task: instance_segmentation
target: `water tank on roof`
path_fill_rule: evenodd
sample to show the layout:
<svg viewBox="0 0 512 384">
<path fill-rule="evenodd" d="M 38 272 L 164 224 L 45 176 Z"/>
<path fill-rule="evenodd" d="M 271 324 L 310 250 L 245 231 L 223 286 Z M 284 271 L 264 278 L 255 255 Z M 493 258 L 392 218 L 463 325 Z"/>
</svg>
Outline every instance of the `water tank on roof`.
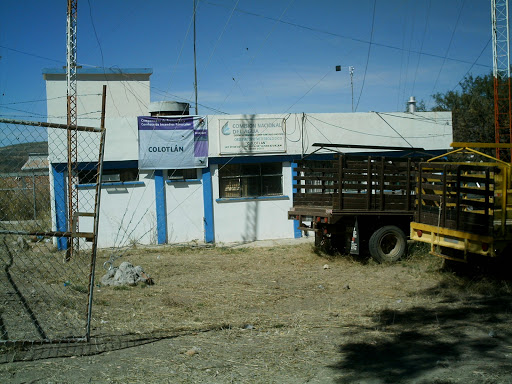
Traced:
<svg viewBox="0 0 512 384">
<path fill-rule="evenodd" d="M 151 116 L 168 116 L 185 115 L 189 115 L 189 105 L 188 103 L 172 101 L 161 101 L 159 102 L 154 102 L 150 103 L 148 109 Z"/>
</svg>

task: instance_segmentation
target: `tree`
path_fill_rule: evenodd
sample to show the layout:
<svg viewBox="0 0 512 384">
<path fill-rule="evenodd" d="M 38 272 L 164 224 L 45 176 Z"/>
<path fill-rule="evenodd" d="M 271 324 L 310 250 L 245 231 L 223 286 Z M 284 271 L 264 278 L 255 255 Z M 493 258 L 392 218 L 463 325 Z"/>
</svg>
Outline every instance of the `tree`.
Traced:
<svg viewBox="0 0 512 384">
<path fill-rule="evenodd" d="M 454 141 L 459 142 L 494 142 L 494 104 L 493 77 L 491 73 L 487 75 L 474 77 L 472 75 L 466 76 L 460 84 L 461 91 L 448 91 L 444 93 L 437 93 L 432 96 L 434 100 L 435 104 L 431 111 L 452 111 L 453 135 Z"/>
<path fill-rule="evenodd" d="M 417 104 L 416 109 L 417 112 L 426 112 L 427 110 L 424 100 L 420 100 Z"/>
</svg>

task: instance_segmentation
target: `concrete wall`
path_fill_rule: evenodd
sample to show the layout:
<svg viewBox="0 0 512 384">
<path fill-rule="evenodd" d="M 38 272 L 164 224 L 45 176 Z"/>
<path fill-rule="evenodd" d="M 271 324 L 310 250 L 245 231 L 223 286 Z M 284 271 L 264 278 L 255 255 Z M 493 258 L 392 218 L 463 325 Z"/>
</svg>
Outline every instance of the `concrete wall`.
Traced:
<svg viewBox="0 0 512 384">
<path fill-rule="evenodd" d="M 99 228 L 98 247 L 120 247 L 138 244 L 156 244 L 157 242 L 154 200 L 154 179 L 152 173 L 140 173 L 139 179 L 140 183 L 134 183 L 130 185 L 102 186 L 100 224 Z M 79 187 L 79 201 L 93 201 L 95 191 L 94 187 Z M 86 232 L 92 232 L 93 226 L 92 219 L 80 218 L 80 230 Z"/>
<path fill-rule="evenodd" d="M 83 126 L 100 127 L 103 85 L 107 85 L 105 122 L 106 132 L 104 168 L 115 167 L 124 162 L 138 159 L 138 141 L 137 116 L 146 115 L 150 99 L 150 69 L 96 69 L 80 68 L 77 77 L 77 124 Z M 152 172 L 142 172 L 139 176 L 139 181 L 130 184 L 102 186 L 102 199 L 98 243 L 100 247 L 123 246 L 137 242 L 149 244 L 156 243 L 155 200 L 154 178 Z M 60 164 L 67 163 L 67 134 L 65 130 L 57 129 L 48 129 L 49 154 L 52 185 L 51 192 L 54 229 L 66 230 L 66 192 L 62 184 L 67 184 L 64 167 Z M 66 76 L 64 69 L 43 69 L 43 76 L 46 81 L 48 122 L 66 124 L 67 120 Z M 78 162 L 97 162 L 99 152 L 99 134 L 78 132 Z M 94 187 L 80 186 L 78 190 L 80 203 L 82 211 L 89 212 L 93 210 Z M 80 231 L 92 231 L 92 222 L 84 218 L 80 218 Z M 59 247 L 65 247 L 65 242 L 61 241 Z"/>
<path fill-rule="evenodd" d="M 137 184 L 121 186 L 106 186 L 102 187 L 100 220 L 98 242 L 98 247 L 116 247 L 132 245 L 136 243 L 141 244 L 157 244 L 157 229 L 155 207 L 155 189 L 154 177 L 152 172 L 141 172 L 138 180 L 144 184 Z"/>
<path fill-rule="evenodd" d="M 350 113 L 294 114 L 278 115 L 274 114 L 248 115 L 216 115 L 208 116 L 209 142 L 209 157 L 223 156 L 221 149 L 222 134 L 220 125 L 226 120 L 244 120 L 248 122 L 258 122 L 259 120 L 281 122 L 286 134 L 286 154 L 307 154 L 317 149 L 311 145 L 317 143 L 329 143 L 413 147 L 420 147 L 426 149 L 447 149 L 452 141 L 452 123 L 451 112 L 384 113 L 380 112 L 370 112 L 366 113 Z M 354 149 L 343 149 L 346 153 L 362 151 Z M 264 135 L 266 129 L 262 128 L 258 134 Z"/>
<path fill-rule="evenodd" d="M 150 98 L 150 83 L 149 78 L 152 72 L 150 69 L 108 69 L 104 70 L 96 69 L 79 69 L 77 79 L 77 90 L 78 98 L 77 107 L 78 125 L 100 127 L 103 85 L 107 86 L 105 123 L 106 129 L 106 142 L 105 161 L 138 160 L 138 133 L 136 116 L 147 115 Z M 66 78 L 64 69 L 44 69 L 43 76 L 46 81 L 48 122 L 66 124 L 67 118 Z M 51 162 L 62 162 L 66 157 L 66 132 L 58 129 L 49 129 L 49 153 Z M 81 147 L 79 151 L 79 161 L 90 161 L 86 155 L 92 146 L 97 144 L 95 134 L 83 134 L 80 138 Z"/>
<path fill-rule="evenodd" d="M 283 196 L 275 196 L 255 198 L 225 199 L 219 199 L 219 185 L 218 170 L 220 165 L 212 165 L 212 181 L 215 242 L 223 243 L 228 242 L 251 241 L 269 239 L 294 238 L 294 222 L 287 219 L 287 212 L 292 205 L 292 171 L 290 162 L 283 162 Z M 269 156 L 265 160 L 269 160 Z"/>
</svg>

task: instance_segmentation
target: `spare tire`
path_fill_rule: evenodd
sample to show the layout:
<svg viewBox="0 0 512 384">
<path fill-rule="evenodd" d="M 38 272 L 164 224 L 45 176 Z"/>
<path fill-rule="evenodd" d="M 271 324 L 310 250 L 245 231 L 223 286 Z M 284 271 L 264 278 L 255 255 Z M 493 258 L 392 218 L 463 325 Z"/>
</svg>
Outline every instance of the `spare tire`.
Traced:
<svg viewBox="0 0 512 384">
<path fill-rule="evenodd" d="M 370 238 L 368 246 L 371 257 L 375 260 L 380 263 L 384 262 L 389 263 L 395 262 L 406 255 L 407 249 L 407 240 L 403 231 L 399 228 L 395 226 L 384 226 L 375 231 Z"/>
</svg>

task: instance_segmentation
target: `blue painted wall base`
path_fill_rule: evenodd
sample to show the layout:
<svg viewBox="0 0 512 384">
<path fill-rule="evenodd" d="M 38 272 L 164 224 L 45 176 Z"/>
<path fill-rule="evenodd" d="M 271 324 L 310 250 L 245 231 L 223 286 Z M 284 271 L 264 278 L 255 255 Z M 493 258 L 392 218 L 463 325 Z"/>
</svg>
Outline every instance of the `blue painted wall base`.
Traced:
<svg viewBox="0 0 512 384">
<path fill-rule="evenodd" d="M 156 208 L 157 230 L 157 238 L 158 244 L 163 244 L 167 243 L 167 218 L 166 209 L 165 188 L 165 184 L 162 170 L 155 170 L 154 175 L 155 188 Z"/>
<path fill-rule="evenodd" d="M 206 243 L 214 243 L 214 224 L 213 201 L 213 194 L 210 167 L 202 169 L 203 192 L 204 210 L 204 234 Z"/>
</svg>

